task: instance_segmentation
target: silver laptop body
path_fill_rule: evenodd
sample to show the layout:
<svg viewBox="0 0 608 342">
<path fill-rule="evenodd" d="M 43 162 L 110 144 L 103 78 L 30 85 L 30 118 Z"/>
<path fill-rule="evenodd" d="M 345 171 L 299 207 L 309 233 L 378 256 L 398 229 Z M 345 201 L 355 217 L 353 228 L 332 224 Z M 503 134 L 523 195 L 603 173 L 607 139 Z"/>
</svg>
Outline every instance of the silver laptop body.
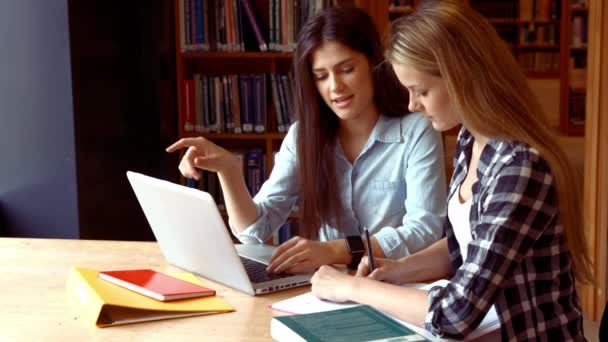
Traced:
<svg viewBox="0 0 608 342">
<path fill-rule="evenodd" d="M 163 254 L 170 264 L 251 295 L 261 294 L 308 284 L 312 274 L 290 275 L 286 277 L 258 282 L 252 282 L 239 255 L 244 258 L 268 265 L 270 257 L 276 247 L 271 245 L 233 244 L 230 234 L 211 195 L 203 191 L 187 187 L 133 172 L 128 171 L 127 176 Z"/>
</svg>

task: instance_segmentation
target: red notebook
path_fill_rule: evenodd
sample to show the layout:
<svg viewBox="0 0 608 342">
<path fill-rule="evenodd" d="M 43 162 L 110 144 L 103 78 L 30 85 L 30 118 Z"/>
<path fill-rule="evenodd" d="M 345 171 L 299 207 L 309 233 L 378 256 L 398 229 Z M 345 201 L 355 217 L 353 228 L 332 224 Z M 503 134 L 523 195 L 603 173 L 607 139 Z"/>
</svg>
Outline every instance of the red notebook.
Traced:
<svg viewBox="0 0 608 342">
<path fill-rule="evenodd" d="M 136 270 L 104 271 L 98 273 L 98 277 L 109 282 L 149 297 L 162 301 L 169 301 L 209 296 L 215 296 L 215 290 L 198 285 L 149 269 L 138 269 Z"/>
</svg>

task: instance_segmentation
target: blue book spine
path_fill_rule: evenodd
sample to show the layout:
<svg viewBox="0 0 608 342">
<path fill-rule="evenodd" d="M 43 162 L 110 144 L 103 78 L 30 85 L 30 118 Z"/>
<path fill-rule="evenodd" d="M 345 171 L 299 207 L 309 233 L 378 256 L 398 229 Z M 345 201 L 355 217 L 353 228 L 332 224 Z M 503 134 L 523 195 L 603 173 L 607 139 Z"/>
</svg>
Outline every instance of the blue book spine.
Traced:
<svg viewBox="0 0 608 342">
<path fill-rule="evenodd" d="M 195 32 L 196 36 L 196 40 L 197 48 L 199 48 L 204 42 L 204 34 L 203 30 L 204 24 L 204 20 L 202 4 L 202 0 L 194 0 L 195 7 L 196 23 L 196 28 Z"/>
<path fill-rule="evenodd" d="M 250 192 L 251 196 L 255 196 L 261 187 L 263 180 L 263 170 L 262 161 L 263 155 L 261 149 L 252 149 L 245 152 L 245 158 L 246 180 L 247 185 Z"/>
<path fill-rule="evenodd" d="M 186 178 L 186 186 L 190 188 L 198 189 L 198 181 L 196 179 L 192 178 Z"/>
</svg>

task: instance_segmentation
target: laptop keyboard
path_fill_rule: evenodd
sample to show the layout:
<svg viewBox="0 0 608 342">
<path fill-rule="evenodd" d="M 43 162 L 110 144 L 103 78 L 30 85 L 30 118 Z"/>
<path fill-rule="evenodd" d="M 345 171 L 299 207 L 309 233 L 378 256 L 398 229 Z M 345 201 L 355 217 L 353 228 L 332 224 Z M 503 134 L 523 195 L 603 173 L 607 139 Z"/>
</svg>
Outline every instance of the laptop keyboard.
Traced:
<svg viewBox="0 0 608 342">
<path fill-rule="evenodd" d="M 273 273 L 269 273 L 266 271 L 267 265 L 244 257 L 240 256 L 240 258 L 245 268 L 249 278 L 253 283 L 258 283 L 289 277 L 294 275 L 287 273 L 281 273 L 277 274 Z"/>
</svg>

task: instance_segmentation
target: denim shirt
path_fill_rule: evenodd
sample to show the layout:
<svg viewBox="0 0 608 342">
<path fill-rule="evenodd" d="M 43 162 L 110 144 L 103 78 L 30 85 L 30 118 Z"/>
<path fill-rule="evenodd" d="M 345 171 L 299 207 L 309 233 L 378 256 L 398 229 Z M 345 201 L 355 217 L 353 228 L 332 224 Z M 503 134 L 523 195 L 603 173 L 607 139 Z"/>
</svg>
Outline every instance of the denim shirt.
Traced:
<svg viewBox="0 0 608 342">
<path fill-rule="evenodd" d="M 415 113 L 400 117 L 390 117 L 381 115 L 360 154 L 351 165 L 338 142 L 335 148 L 335 171 L 340 182 L 338 189 L 344 210 L 342 221 L 343 227 L 321 226 L 318 239 L 326 241 L 344 238 L 348 235 L 361 235 L 364 226 L 375 236 L 387 258 L 397 258 L 412 254 L 430 245 L 441 236 L 446 208 L 446 187 L 443 149 L 441 136 L 421 114 Z M 254 199 L 258 219 L 239 234 L 232 228 L 233 232 L 242 243 L 261 243 L 271 237 L 274 231 L 284 223 L 298 199 L 296 135 L 298 127 L 297 122 L 290 128 L 275 158 L 275 164 L 270 176 Z"/>
</svg>

